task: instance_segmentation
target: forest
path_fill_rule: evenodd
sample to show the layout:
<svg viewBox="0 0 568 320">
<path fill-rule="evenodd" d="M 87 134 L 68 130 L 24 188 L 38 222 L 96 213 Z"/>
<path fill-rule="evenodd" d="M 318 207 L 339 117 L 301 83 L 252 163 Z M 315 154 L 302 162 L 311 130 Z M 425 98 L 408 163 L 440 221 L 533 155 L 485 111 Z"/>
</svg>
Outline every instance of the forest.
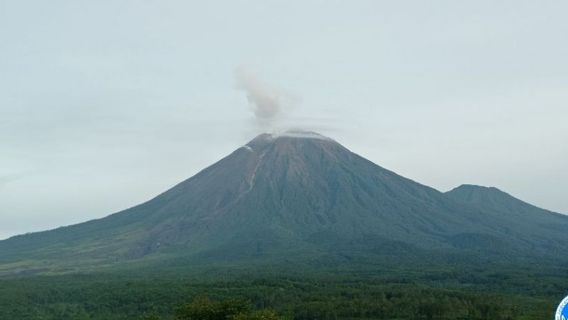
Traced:
<svg viewBox="0 0 568 320">
<path fill-rule="evenodd" d="M 95 274 L 27 277 L 0 280 L 0 319 L 56 319 L 60 320 L 107 319 L 173 320 L 194 319 L 212 320 L 223 319 L 388 319 L 506 320 L 551 319 L 557 303 L 562 299 L 566 285 L 556 273 L 540 274 L 535 279 L 535 273 L 521 270 L 488 272 L 471 270 L 467 273 L 456 273 L 448 270 L 436 273 L 387 275 L 376 273 L 311 273 L 304 275 L 289 275 L 262 273 L 191 275 L 177 275 L 148 276 L 120 274 Z"/>
</svg>

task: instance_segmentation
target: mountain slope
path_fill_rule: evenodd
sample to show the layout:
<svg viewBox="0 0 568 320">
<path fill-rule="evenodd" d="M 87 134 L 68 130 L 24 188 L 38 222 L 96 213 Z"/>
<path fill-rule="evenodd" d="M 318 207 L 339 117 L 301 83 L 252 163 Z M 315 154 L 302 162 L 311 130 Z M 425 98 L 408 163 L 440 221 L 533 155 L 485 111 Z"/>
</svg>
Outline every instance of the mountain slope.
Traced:
<svg viewBox="0 0 568 320">
<path fill-rule="evenodd" d="M 186 257 L 193 262 L 238 260 L 243 261 L 285 259 L 292 262 L 310 258 L 338 257 L 358 258 L 362 261 L 373 261 L 395 257 L 436 254 L 451 255 L 527 257 L 554 256 L 568 244 L 568 237 L 559 231 L 568 226 L 568 219 L 548 212 L 532 213 L 526 222 L 512 207 L 512 214 L 503 207 L 473 203 L 458 190 L 445 194 L 395 174 L 353 153 L 333 140 L 314 133 L 290 132 L 282 135 L 260 135 L 218 162 L 146 203 L 101 219 L 50 231 L 19 236 L 0 242 L 0 271 L 86 270 L 94 267 L 111 266 L 134 261 L 162 261 Z M 526 227 L 531 224 L 535 227 L 527 233 Z"/>
<path fill-rule="evenodd" d="M 566 222 L 567 216 L 542 209 L 522 201 L 494 187 L 486 187 L 471 185 L 463 185 L 446 193 L 447 196 L 453 200 L 466 205 L 477 208 L 487 214 L 508 222 L 510 228 L 523 234 L 526 239 L 538 239 L 538 242 L 542 244 L 543 250 L 547 250 L 559 255 L 563 254 L 562 244 L 566 234 L 567 226 Z M 528 246 L 534 245 L 534 241 L 526 244 Z"/>
<path fill-rule="evenodd" d="M 557 214 L 547 210 L 539 208 L 516 198 L 507 193 L 500 190 L 494 187 L 487 187 L 465 184 L 445 193 L 447 195 L 457 201 L 473 205 L 490 210 L 506 213 L 515 213 L 520 216 L 531 217 L 557 217 Z"/>
</svg>

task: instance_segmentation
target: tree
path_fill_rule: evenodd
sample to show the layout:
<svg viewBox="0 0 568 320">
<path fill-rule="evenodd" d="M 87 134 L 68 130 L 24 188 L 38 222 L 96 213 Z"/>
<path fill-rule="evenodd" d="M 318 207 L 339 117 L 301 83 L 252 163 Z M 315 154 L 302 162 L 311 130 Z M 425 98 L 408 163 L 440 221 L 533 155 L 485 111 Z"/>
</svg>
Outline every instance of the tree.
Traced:
<svg viewBox="0 0 568 320">
<path fill-rule="evenodd" d="M 216 302 L 212 301 L 207 297 L 201 296 L 194 299 L 191 303 L 184 305 L 177 310 L 176 315 L 176 319 L 181 320 L 225 320 L 232 319 L 240 315 L 247 315 L 250 311 L 250 306 L 245 300 L 231 299 L 225 300 L 221 302 Z"/>
</svg>

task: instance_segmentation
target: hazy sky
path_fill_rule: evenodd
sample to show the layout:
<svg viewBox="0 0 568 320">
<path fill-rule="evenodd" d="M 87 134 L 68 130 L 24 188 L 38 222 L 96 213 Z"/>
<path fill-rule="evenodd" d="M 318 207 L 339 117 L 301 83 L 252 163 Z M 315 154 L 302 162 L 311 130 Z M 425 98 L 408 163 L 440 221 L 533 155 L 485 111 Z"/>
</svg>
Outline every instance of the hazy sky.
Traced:
<svg viewBox="0 0 568 320">
<path fill-rule="evenodd" d="M 50 1 L 0 0 L 0 238 L 20 233 L 46 229 L 101 217 L 145 201 L 216 161 L 266 129 L 291 127 L 311 129 L 333 138 L 380 165 L 444 192 L 463 183 L 495 186 L 529 202 L 555 211 L 568 212 L 568 1 L 377 1 L 140 1 Z M 264 121 L 274 110 L 254 110 L 250 104 L 260 101 L 278 109 L 278 121 Z"/>
</svg>

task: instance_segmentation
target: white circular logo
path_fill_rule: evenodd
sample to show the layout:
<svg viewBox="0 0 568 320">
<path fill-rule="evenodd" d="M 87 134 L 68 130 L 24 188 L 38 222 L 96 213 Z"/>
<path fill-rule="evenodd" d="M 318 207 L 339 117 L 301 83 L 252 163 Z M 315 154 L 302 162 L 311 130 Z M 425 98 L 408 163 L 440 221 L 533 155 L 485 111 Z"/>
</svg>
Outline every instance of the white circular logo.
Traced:
<svg viewBox="0 0 568 320">
<path fill-rule="evenodd" d="M 568 320 L 568 297 L 567 297 L 565 298 L 564 298 L 558 307 L 556 313 L 555 320 Z"/>
</svg>

